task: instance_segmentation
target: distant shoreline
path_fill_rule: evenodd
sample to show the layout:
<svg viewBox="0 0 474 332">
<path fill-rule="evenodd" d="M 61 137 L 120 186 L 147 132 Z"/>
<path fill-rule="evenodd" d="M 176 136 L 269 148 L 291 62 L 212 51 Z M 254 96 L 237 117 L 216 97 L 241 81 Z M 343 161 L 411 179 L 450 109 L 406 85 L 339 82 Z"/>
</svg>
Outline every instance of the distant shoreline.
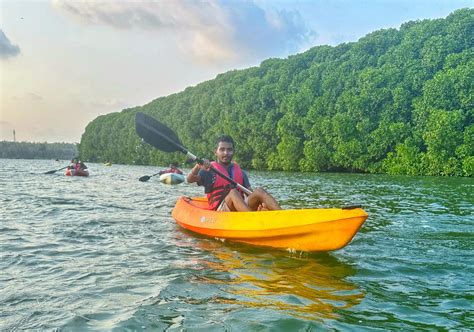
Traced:
<svg viewBox="0 0 474 332">
<path fill-rule="evenodd" d="M 0 141 L 0 159 L 58 159 L 69 160 L 78 154 L 77 144 L 71 143 L 48 143 L 22 142 Z"/>
</svg>

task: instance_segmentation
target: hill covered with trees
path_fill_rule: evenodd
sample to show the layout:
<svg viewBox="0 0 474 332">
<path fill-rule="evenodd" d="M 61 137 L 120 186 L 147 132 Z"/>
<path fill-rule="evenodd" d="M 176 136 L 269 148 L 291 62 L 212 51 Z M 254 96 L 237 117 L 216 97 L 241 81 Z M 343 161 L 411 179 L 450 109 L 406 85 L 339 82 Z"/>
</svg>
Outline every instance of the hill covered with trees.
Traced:
<svg viewBox="0 0 474 332">
<path fill-rule="evenodd" d="M 398 29 L 386 29 L 373 32 L 355 42 L 335 46 L 317 46 L 303 53 L 283 59 L 268 59 L 259 66 L 220 74 L 216 78 L 185 89 L 181 92 L 157 99 L 146 105 L 98 117 L 87 126 L 79 147 L 81 158 L 93 161 L 111 161 L 115 163 L 164 164 L 174 160 L 183 160 L 182 156 L 164 153 L 140 142 L 134 127 L 134 116 L 137 111 L 149 114 L 172 128 L 191 152 L 212 159 L 216 136 L 224 133 L 232 135 L 237 143 L 236 160 L 245 168 L 300 171 L 340 171 L 420 175 L 472 176 L 474 172 L 474 127 L 473 123 L 474 101 L 474 9 L 463 9 L 454 12 L 444 19 L 413 21 L 404 24 Z"/>
<path fill-rule="evenodd" d="M 44 143 L 22 142 L 18 142 L 0 141 L 0 158 L 21 159 L 62 159 L 68 160 L 77 155 L 77 149 L 76 144 L 64 143 Z"/>
</svg>

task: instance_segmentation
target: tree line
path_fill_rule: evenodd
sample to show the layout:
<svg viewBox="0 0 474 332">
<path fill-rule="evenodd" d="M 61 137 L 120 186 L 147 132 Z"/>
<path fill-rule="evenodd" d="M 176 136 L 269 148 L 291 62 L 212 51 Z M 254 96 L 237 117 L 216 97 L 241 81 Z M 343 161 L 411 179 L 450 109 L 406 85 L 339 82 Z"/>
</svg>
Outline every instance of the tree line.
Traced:
<svg viewBox="0 0 474 332">
<path fill-rule="evenodd" d="M 168 96 L 159 98 L 145 105 L 98 117 L 87 125 L 79 146 L 81 157 L 88 160 L 133 164 L 165 164 L 171 161 L 182 160 L 182 156 L 160 152 L 141 142 L 134 129 L 134 116 L 137 111 L 149 114 L 172 128 L 191 152 L 204 157 L 212 157 L 216 137 L 224 133 L 232 136 L 236 142 L 236 159 L 243 167 L 262 170 L 359 172 L 443 176 L 472 176 L 474 171 L 474 127 L 473 123 L 474 97 L 474 9 L 460 9 L 443 19 L 411 21 L 404 24 L 398 29 L 384 29 L 373 32 L 354 42 L 331 46 L 317 46 L 305 52 L 282 59 L 267 59 L 257 67 L 226 72 L 213 79 Z"/>
<path fill-rule="evenodd" d="M 77 155 L 78 152 L 76 144 L 62 143 L 44 143 L 22 142 L 0 141 L 0 158 L 19 159 L 62 159 L 68 160 Z"/>
</svg>

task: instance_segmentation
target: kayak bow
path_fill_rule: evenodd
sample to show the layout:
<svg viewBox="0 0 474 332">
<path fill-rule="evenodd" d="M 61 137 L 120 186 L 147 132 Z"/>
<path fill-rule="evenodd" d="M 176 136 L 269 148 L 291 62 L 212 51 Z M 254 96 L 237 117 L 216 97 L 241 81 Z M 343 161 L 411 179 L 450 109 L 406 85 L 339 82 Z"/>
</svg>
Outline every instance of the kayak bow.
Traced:
<svg viewBox="0 0 474 332">
<path fill-rule="evenodd" d="M 184 175 L 175 173 L 163 173 L 165 174 L 161 174 L 159 178 L 160 182 L 164 183 L 165 184 L 179 184 L 185 181 L 185 179 Z"/>
<path fill-rule="evenodd" d="M 89 176 L 89 173 L 87 169 L 86 170 L 76 169 L 67 169 L 65 173 L 66 176 L 85 176 L 85 177 Z"/>
</svg>

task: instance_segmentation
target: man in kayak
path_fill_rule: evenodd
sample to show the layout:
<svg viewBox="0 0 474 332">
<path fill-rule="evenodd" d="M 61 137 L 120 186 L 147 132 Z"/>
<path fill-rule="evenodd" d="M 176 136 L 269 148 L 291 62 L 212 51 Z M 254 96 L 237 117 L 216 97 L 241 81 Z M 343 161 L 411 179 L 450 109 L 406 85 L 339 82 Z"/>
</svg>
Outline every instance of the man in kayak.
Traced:
<svg viewBox="0 0 474 332">
<path fill-rule="evenodd" d="M 181 174 L 182 176 L 183 172 L 179 169 L 177 168 L 177 164 L 175 163 L 171 163 L 169 167 L 169 169 L 163 170 L 158 173 L 160 175 L 168 173 L 172 173 Z"/>
<path fill-rule="evenodd" d="M 71 165 L 67 167 L 72 170 L 72 169 L 77 170 L 87 170 L 87 166 L 81 161 L 77 159 L 79 158 L 73 158 L 71 161 Z"/>
<path fill-rule="evenodd" d="M 246 173 L 242 171 L 239 165 L 232 161 L 235 145 L 233 139 L 229 136 L 225 135 L 218 138 L 215 154 L 217 161 L 211 162 L 205 159 L 202 164 L 196 164 L 187 177 L 188 183 L 197 182 L 198 185 L 204 186 L 208 199 L 209 209 L 220 211 L 246 211 L 279 210 L 281 208 L 274 198 L 262 188 L 255 189 L 250 195 L 246 196 L 240 189 L 210 170 L 211 166 L 234 180 L 245 188 L 250 189 L 250 184 Z"/>
</svg>

